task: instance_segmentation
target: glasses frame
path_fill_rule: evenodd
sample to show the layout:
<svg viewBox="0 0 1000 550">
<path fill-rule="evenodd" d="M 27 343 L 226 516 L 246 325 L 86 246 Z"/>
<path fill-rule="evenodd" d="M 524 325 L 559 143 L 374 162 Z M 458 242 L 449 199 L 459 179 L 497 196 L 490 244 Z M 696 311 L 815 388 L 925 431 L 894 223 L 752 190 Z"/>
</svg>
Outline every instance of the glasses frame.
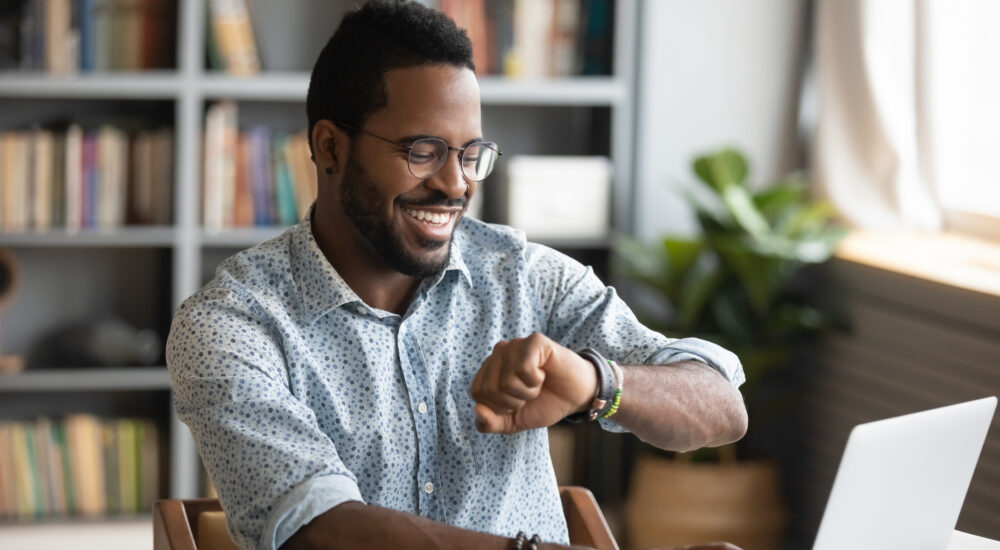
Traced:
<svg viewBox="0 0 1000 550">
<path fill-rule="evenodd" d="M 447 161 L 446 157 L 434 172 L 426 176 L 419 176 L 413 172 L 411 161 L 414 146 L 420 141 L 434 141 L 443 143 L 448 152 L 457 150 L 459 163 L 463 178 L 470 182 L 477 183 L 483 181 L 491 174 L 495 168 L 491 167 L 490 172 L 480 179 L 474 179 L 469 177 L 465 169 L 464 158 L 465 150 L 474 145 L 486 146 L 497 153 L 497 159 L 504 155 L 496 142 L 476 141 L 464 147 L 452 147 L 443 138 L 435 137 L 429 137 L 417 139 L 411 145 L 405 145 L 391 139 L 343 122 L 335 122 L 336 125 L 359 132 L 387 143 L 402 151 L 407 151 L 407 167 L 410 174 L 419 179 L 428 179 L 439 173 Z"/>
</svg>

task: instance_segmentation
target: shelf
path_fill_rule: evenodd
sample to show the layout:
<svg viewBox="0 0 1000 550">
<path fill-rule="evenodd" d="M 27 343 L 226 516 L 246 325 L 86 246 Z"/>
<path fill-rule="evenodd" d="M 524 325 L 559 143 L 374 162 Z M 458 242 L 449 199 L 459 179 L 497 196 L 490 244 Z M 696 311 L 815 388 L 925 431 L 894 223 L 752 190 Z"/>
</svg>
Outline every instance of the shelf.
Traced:
<svg viewBox="0 0 1000 550">
<path fill-rule="evenodd" d="M 52 75 L 14 71 L 0 72 L 0 97 L 17 97 L 36 98 L 40 97 L 63 98 L 132 99 L 171 99 L 176 97 L 181 87 L 180 80 L 175 71 L 152 71 L 137 73 L 94 73 L 71 75 Z"/>
<path fill-rule="evenodd" d="M 558 78 L 539 80 L 522 80 L 499 77 L 479 77 L 483 105 L 548 105 L 571 106 L 610 106 L 628 101 L 628 86 L 621 81 L 611 77 L 581 76 L 582 77 Z"/>
<path fill-rule="evenodd" d="M 483 105 L 533 105 L 610 106 L 628 100 L 628 87 L 622 81 L 609 77 L 582 77 L 539 80 L 519 80 L 493 76 L 479 77 Z M 309 80 L 309 73 L 264 73 L 258 76 L 240 77 L 221 75 L 207 75 L 201 79 L 202 93 L 208 99 L 222 99 L 282 101 L 305 101 Z"/>
<path fill-rule="evenodd" d="M 115 229 L 86 229 L 79 231 L 68 231 L 64 229 L 54 229 L 46 231 L 37 231 L 18 233 L 0 233 L 0 246 L 33 247 L 166 247 L 174 245 L 175 229 L 170 226 L 137 226 Z"/>
<path fill-rule="evenodd" d="M 244 77 L 207 73 L 200 81 L 202 94 L 208 99 L 222 99 L 284 101 L 305 102 L 309 79 L 309 73 L 302 72 L 272 73 Z"/>
<path fill-rule="evenodd" d="M 288 229 L 287 227 L 255 227 L 253 228 L 237 228 L 217 230 L 203 230 L 201 237 L 202 246 L 210 248 L 247 248 L 276 237 Z"/>
<path fill-rule="evenodd" d="M 533 239 L 529 237 L 527 240 L 553 248 L 559 249 L 582 250 L 606 250 L 612 247 L 613 240 L 611 237 L 591 238 L 562 238 L 554 239 L 550 238 L 540 239 Z"/>
<path fill-rule="evenodd" d="M 169 376 L 165 367 L 124 367 L 122 368 L 88 368 L 28 370 L 19 374 L 7 375 L 0 375 L 0 393 L 19 392 L 82 391 L 123 391 L 146 390 L 167 390 L 171 389 Z"/>
</svg>

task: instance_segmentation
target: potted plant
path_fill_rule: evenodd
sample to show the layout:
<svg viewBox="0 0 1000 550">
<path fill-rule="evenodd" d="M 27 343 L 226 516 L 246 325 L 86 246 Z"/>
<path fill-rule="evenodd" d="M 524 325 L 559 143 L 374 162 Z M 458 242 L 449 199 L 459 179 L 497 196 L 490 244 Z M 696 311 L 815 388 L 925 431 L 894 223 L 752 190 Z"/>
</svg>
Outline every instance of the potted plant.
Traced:
<svg viewBox="0 0 1000 550">
<path fill-rule="evenodd" d="M 811 200 L 804 176 L 796 173 L 755 191 L 747 184 L 748 162 L 739 151 L 727 149 L 696 158 L 692 168 L 703 186 L 701 195 L 689 195 L 700 230 L 696 236 L 668 236 L 651 246 L 624 236 L 615 243 L 620 274 L 655 292 L 665 303 L 660 316 L 638 308 L 637 312 L 649 326 L 671 337 L 697 336 L 717 343 L 739 355 L 748 381 L 740 388 L 747 402 L 751 433 L 764 421 L 774 397 L 761 389 L 790 363 L 798 346 L 832 324 L 830 316 L 811 304 L 808 293 L 799 288 L 804 267 L 827 261 L 845 232 L 833 223 L 834 210 L 826 203 Z M 779 547 L 786 516 L 779 489 L 777 467 L 770 461 L 751 460 L 741 443 L 722 448 L 700 450 L 685 460 L 670 459 L 652 452 L 641 452 L 633 474 L 627 509 L 629 539 L 636 548 L 727 539 L 748 550 Z"/>
</svg>

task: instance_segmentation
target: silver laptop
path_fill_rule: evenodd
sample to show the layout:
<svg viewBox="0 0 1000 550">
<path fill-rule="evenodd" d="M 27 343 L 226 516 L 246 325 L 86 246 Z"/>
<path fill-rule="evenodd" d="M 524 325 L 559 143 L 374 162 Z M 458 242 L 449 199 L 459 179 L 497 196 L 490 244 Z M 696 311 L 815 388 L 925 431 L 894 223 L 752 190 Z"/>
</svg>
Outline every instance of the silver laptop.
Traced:
<svg viewBox="0 0 1000 550">
<path fill-rule="evenodd" d="M 942 550 L 948 546 L 997 405 L 996 396 L 859 425 L 850 434 L 814 545 L 812 550 L 860 550 L 869 549 Z"/>
</svg>

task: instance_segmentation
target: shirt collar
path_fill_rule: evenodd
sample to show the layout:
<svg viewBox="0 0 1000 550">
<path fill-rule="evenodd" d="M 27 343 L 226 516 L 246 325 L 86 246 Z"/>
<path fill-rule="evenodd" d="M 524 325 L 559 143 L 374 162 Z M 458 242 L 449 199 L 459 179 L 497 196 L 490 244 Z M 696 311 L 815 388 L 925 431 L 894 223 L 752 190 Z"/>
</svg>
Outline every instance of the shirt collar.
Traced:
<svg viewBox="0 0 1000 550">
<path fill-rule="evenodd" d="M 320 317 L 335 308 L 354 303 L 363 303 L 359 296 L 354 292 L 330 263 L 318 245 L 312 231 L 311 219 L 313 214 L 314 205 L 301 222 L 292 229 L 290 263 L 294 280 L 299 291 L 302 307 L 300 311 L 300 321 L 306 325 L 312 324 Z M 460 271 L 469 287 L 472 283 L 471 275 L 462 257 L 460 244 L 462 239 L 454 238 L 448 264 L 443 272 L 427 283 L 429 288 L 441 283 L 448 271 Z"/>
</svg>

